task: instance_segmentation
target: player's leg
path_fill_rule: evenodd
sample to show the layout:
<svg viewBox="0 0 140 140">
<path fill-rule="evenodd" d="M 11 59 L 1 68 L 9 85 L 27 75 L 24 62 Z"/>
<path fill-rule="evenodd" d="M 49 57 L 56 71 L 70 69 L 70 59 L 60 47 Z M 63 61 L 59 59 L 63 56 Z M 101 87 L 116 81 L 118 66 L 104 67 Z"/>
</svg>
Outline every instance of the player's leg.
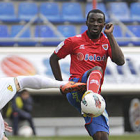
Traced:
<svg viewBox="0 0 140 140">
<path fill-rule="evenodd" d="M 16 93 L 17 90 L 16 89 L 15 81 L 14 78 L 1 78 L 0 81 L 0 110 L 13 98 Z"/>
<path fill-rule="evenodd" d="M 108 140 L 109 135 L 109 131 L 108 118 L 107 112 L 105 110 L 104 114 L 97 117 L 92 118 L 88 117 L 84 117 L 86 123 L 85 125 L 86 129 L 91 137 L 94 139 L 92 140 Z"/>
<path fill-rule="evenodd" d="M 93 140 L 108 140 L 109 135 L 108 134 L 108 133 L 102 131 L 98 131 L 100 132 L 97 132 L 92 136 Z"/>
<path fill-rule="evenodd" d="M 86 129 L 91 137 L 95 140 L 108 140 L 109 131 L 108 120 L 108 115 L 106 111 L 104 111 L 103 115 L 93 118 L 88 117 L 84 117 L 86 123 L 85 128 L 86 126 Z M 81 82 L 87 82 L 87 90 L 91 90 L 96 93 L 99 91 L 100 85 L 102 83 L 100 83 L 102 76 L 103 71 L 102 71 L 101 67 L 98 67 L 98 66 L 91 69 L 90 70 L 85 72 L 81 79 Z"/>
<path fill-rule="evenodd" d="M 82 87 L 84 84 L 84 86 L 87 84 L 83 83 L 77 83 L 70 81 L 60 81 L 46 77 L 44 76 L 37 75 L 33 76 L 19 76 L 15 78 L 17 78 L 20 89 L 27 88 L 37 89 L 50 88 L 60 88 L 62 85 L 63 87 L 62 91 L 65 93 L 66 92 L 73 91 L 77 89 L 77 87 Z"/>
<path fill-rule="evenodd" d="M 102 74 L 103 72 L 101 68 L 102 67 L 97 66 L 93 68 L 88 71 L 87 76 L 88 76 L 87 83 L 87 90 L 91 90 L 95 93 L 98 93 L 101 85 Z"/>
</svg>

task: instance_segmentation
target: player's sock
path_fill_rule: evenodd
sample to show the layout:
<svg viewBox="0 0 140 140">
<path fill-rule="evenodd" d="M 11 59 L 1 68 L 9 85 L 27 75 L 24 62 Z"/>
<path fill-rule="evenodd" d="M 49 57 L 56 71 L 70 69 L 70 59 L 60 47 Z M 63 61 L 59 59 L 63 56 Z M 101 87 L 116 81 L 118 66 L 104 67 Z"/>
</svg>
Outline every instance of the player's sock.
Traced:
<svg viewBox="0 0 140 140">
<path fill-rule="evenodd" d="M 18 76 L 17 79 L 19 83 L 20 87 L 20 89 L 27 88 L 37 89 L 48 88 L 60 88 L 61 85 L 64 85 L 68 83 L 68 81 L 57 81 L 57 80 L 46 77 L 44 76 L 37 75 L 33 76 Z"/>
<path fill-rule="evenodd" d="M 91 72 L 88 78 L 87 83 L 87 90 L 91 90 L 95 93 L 98 93 L 100 88 L 100 82 L 102 77 L 102 73 L 98 70 L 95 70 Z"/>
</svg>

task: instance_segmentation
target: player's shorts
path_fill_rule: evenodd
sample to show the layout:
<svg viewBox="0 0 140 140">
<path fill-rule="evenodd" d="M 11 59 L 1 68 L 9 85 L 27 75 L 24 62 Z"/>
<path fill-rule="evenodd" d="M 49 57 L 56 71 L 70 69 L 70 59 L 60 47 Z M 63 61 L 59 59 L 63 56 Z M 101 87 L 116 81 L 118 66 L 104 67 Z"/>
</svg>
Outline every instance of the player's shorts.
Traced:
<svg viewBox="0 0 140 140">
<path fill-rule="evenodd" d="M 16 88 L 15 81 L 14 77 L 9 77 L 11 78 L 0 78 L 0 110 L 13 98 L 16 93 Z"/>
<path fill-rule="evenodd" d="M 103 115 L 96 117 L 92 118 L 90 117 L 84 117 L 85 121 L 85 127 L 88 132 L 90 136 L 93 136 L 96 132 L 101 131 L 107 132 L 109 135 L 109 128 L 108 115 L 106 111 L 104 111 Z M 81 111 L 81 102 L 83 93 L 73 92 L 69 93 L 68 92 L 66 96 L 67 98 L 67 99 L 71 105 L 75 107 L 79 112 L 81 114 L 82 114 Z M 87 81 L 87 75 L 88 71 L 86 71 L 81 78 L 74 78 L 69 80 L 77 82 L 79 81 L 80 82 L 86 83 Z"/>
<path fill-rule="evenodd" d="M 4 128 L 4 121 L 0 112 L 0 140 L 2 140 L 2 137 L 3 139 L 5 129 Z"/>
</svg>

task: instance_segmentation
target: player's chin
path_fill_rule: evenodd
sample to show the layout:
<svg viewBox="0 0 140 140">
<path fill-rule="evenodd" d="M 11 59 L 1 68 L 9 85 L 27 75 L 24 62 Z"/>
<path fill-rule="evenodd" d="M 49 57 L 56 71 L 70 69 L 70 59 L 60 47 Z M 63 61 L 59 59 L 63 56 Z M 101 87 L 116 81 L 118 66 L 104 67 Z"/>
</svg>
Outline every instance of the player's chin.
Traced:
<svg viewBox="0 0 140 140">
<path fill-rule="evenodd" d="M 92 30 L 91 35 L 95 38 L 97 38 L 98 37 L 100 33 L 97 31 L 98 32 L 93 32 Z"/>
</svg>

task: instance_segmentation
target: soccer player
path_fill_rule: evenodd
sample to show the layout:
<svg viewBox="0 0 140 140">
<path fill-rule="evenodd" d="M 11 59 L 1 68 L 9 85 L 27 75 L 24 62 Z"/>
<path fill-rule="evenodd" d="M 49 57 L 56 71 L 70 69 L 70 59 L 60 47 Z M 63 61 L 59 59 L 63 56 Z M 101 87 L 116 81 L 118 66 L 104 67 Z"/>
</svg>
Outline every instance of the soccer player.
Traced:
<svg viewBox="0 0 140 140">
<path fill-rule="evenodd" d="M 112 23 L 105 24 L 105 14 L 101 11 L 97 9 L 93 9 L 88 13 L 86 23 L 88 30 L 81 34 L 66 39 L 58 45 L 58 46 L 50 58 L 50 64 L 54 75 L 57 80 L 62 80 L 61 70 L 59 66 L 59 60 L 66 57 L 68 55 L 72 56 L 71 57 L 70 73 L 71 75 L 69 79 L 71 81 L 79 82 L 83 82 L 87 83 L 87 90 L 91 90 L 95 93 L 101 94 L 101 87 L 103 83 L 106 66 L 108 57 L 110 57 L 112 61 L 118 65 L 122 65 L 125 63 L 124 56 L 122 52 L 113 35 L 113 31 L 114 27 Z M 83 116 L 85 120 L 85 126 L 90 136 L 95 140 L 108 140 L 109 130 L 108 119 L 108 115 L 106 111 L 101 115 L 101 116 L 93 118 L 83 115 Z M 79 92 L 70 92 L 72 93 L 67 93 L 66 96 L 70 104 L 73 105 L 81 114 L 81 106 L 80 102 L 83 94 Z M 104 33 L 102 31 L 105 26 Z M 104 34 L 105 32 L 106 36 Z"/>
<path fill-rule="evenodd" d="M 85 83 L 64 81 L 57 81 L 57 80 L 42 76 L 38 75 L 34 75 L 36 76 L 24 76 L 12 77 L 0 78 L 0 110 L 13 98 L 17 91 L 19 91 L 25 88 L 39 89 L 50 88 L 62 88 L 61 90 L 64 94 L 68 92 L 73 91 L 80 90 L 82 88 L 83 90 L 86 86 L 86 84 Z M 6 129 L 7 130 L 11 130 L 9 126 L 5 124 L 1 114 L 0 112 L 0 140 L 7 140 L 7 139 L 4 135 L 5 127 Z"/>
</svg>

